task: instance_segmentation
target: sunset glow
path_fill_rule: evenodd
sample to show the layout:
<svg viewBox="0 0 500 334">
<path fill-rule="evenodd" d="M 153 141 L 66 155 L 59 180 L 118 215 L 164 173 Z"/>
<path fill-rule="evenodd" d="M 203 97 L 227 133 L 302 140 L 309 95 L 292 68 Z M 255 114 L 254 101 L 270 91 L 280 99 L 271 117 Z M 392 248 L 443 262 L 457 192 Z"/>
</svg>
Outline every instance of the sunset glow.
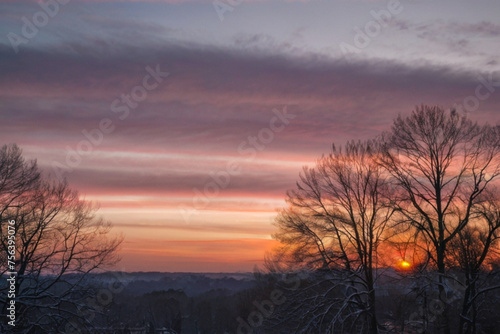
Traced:
<svg viewBox="0 0 500 334">
<path fill-rule="evenodd" d="M 403 271 L 411 269 L 412 266 L 410 262 L 403 260 L 401 260 L 397 265 L 397 269 L 398 269 Z"/>
<path fill-rule="evenodd" d="M 70 1 L 36 34 L 14 48 L 6 37 L 0 43 L 0 144 L 18 143 L 27 159 L 36 159 L 40 168 L 47 174 L 66 178 L 73 189 L 79 190 L 83 198 L 100 204 L 99 214 L 114 225 L 114 232 L 124 235 L 118 270 L 196 271 L 249 271 L 262 264 L 266 252 L 276 245 L 271 236 L 276 230 L 273 223 L 278 211 L 285 207 L 286 191 L 294 187 L 303 166 L 313 166 L 317 158 L 330 152 L 332 143 L 373 138 L 389 128 L 393 118 L 423 103 L 453 106 L 474 95 L 478 85 L 500 69 L 497 48 L 500 31 L 498 21 L 499 3 L 483 7 L 466 1 L 460 6 L 429 2 L 402 3 L 401 11 L 381 26 L 380 35 L 370 39 L 369 44 L 352 54 L 345 54 L 339 45 L 354 43 L 357 29 L 373 19 L 370 12 L 388 9 L 384 1 L 245 1 L 220 20 L 210 1 Z M 31 18 L 41 8 L 37 1 L 0 1 L 2 35 L 22 33 L 23 17 Z M 479 120 L 498 119 L 500 93 L 483 87 L 479 91 L 486 96 L 469 116 Z M 403 260 L 395 266 L 409 270 L 413 265 Z M 146 94 L 129 103 L 130 96 L 139 96 L 143 90 Z"/>
</svg>

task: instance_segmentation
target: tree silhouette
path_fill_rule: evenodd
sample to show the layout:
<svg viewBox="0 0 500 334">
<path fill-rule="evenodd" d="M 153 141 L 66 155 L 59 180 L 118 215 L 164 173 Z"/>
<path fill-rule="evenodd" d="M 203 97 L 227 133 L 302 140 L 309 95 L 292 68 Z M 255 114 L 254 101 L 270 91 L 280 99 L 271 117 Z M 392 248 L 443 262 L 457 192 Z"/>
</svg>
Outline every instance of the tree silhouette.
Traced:
<svg viewBox="0 0 500 334">
<path fill-rule="evenodd" d="M 42 176 L 35 161 L 25 161 L 19 148 L 15 145 L 5 145 L 0 150 L 0 238 L 2 254 L 8 254 L 8 238 L 7 221 L 15 221 L 15 269 L 17 273 L 15 288 L 17 317 L 16 330 L 24 333 L 47 332 L 67 332 L 66 328 L 69 320 L 81 329 L 92 328 L 92 317 L 88 317 L 90 306 L 84 301 L 89 295 L 88 286 L 83 284 L 86 274 L 117 261 L 116 250 L 121 242 L 121 238 L 110 235 L 110 225 L 95 216 L 95 206 L 80 199 L 77 192 L 70 189 L 66 182 L 55 181 Z M 7 288 L 3 288 L 0 292 L 3 313 L 6 313 L 6 297 Z M 0 273 L 10 271 L 5 260 L 0 263 Z"/>
<path fill-rule="evenodd" d="M 453 300 L 462 300 L 460 310 L 454 309 L 453 330 L 462 333 L 476 333 L 480 299 L 488 292 L 499 287 L 492 270 L 498 259 L 498 243 L 500 223 L 500 193 L 497 188 L 500 171 L 500 126 L 481 125 L 454 111 L 447 111 L 439 107 L 422 105 L 406 117 L 400 116 L 395 119 L 391 131 L 384 133 L 379 140 L 348 143 L 342 151 L 334 149 L 333 153 L 320 159 L 314 168 L 304 168 L 296 188 L 287 194 L 288 207 L 279 214 L 276 220 L 278 231 L 274 236 L 283 245 L 268 258 L 268 268 L 272 271 L 286 271 L 304 268 L 314 271 L 315 282 L 309 291 L 296 293 L 304 302 L 296 302 L 294 325 L 298 322 L 306 329 L 324 320 L 332 325 L 321 330 L 343 331 L 334 326 L 335 322 L 346 324 L 346 319 L 354 319 L 359 326 L 360 314 L 365 315 L 364 322 L 369 324 L 367 328 L 355 329 L 351 327 L 347 331 L 376 333 L 380 327 L 377 320 L 376 283 L 378 269 L 391 254 L 381 255 L 381 249 L 393 249 L 392 253 L 411 254 L 419 263 L 401 262 L 410 269 L 404 279 L 413 277 L 415 291 L 423 289 L 423 304 L 427 309 L 420 310 L 422 328 L 449 334 L 452 330 L 450 319 Z M 413 322 L 413 314 L 410 320 L 402 322 L 401 329 Z M 457 283 L 465 288 L 456 294 Z M 430 309 L 431 305 L 444 309 Z M 427 301 L 435 296 L 440 299 Z M 458 268 L 460 275 L 455 275 Z"/>
<path fill-rule="evenodd" d="M 487 125 L 481 125 L 454 111 L 448 112 L 439 107 L 420 106 L 407 117 L 399 116 L 394 122 L 391 132 L 386 135 L 384 153 L 380 161 L 397 183 L 399 191 L 395 193 L 397 210 L 403 216 L 402 221 L 414 227 L 422 238 L 430 244 L 431 248 L 428 254 L 436 266 L 439 274 L 439 287 L 441 295 L 445 294 L 446 275 L 446 258 L 449 254 L 448 246 L 473 219 L 475 207 L 482 202 L 481 195 L 488 189 L 492 187 L 500 172 L 500 128 Z M 443 322 L 444 332 L 450 333 L 446 306 Z"/>
<path fill-rule="evenodd" d="M 496 194 L 489 193 L 482 196 L 482 201 L 474 208 L 472 222 L 459 232 L 458 237 L 454 239 L 450 242 L 450 267 L 458 267 L 462 272 L 464 276 L 464 294 L 460 316 L 460 334 L 468 334 L 477 332 L 477 319 L 479 311 L 479 305 L 478 300 L 484 294 L 494 289 L 500 288 L 500 285 L 490 283 L 490 275 L 483 274 L 491 270 L 490 265 L 498 258 L 500 231 L 500 204 L 498 200 L 500 197 Z"/>
<path fill-rule="evenodd" d="M 349 283 L 345 293 L 350 297 L 339 300 L 344 304 L 357 305 L 357 311 L 347 314 L 347 317 L 358 317 L 364 314 L 368 320 L 370 333 L 378 333 L 375 297 L 375 270 L 378 258 L 378 247 L 386 236 L 385 231 L 393 211 L 388 205 L 387 196 L 389 189 L 387 174 L 374 158 L 381 150 L 376 140 L 366 142 L 352 142 L 345 145 L 344 150 L 333 148 L 333 153 L 320 159 L 315 168 L 304 168 L 296 189 L 289 192 L 287 199 L 289 207 L 280 214 L 276 220 L 279 231 L 273 236 L 284 245 L 280 259 L 288 258 L 291 263 L 299 264 L 312 269 L 332 270 L 343 274 L 340 281 Z M 346 321 L 340 314 L 331 321 Z M 339 306 L 339 312 L 345 310 L 345 306 Z"/>
</svg>

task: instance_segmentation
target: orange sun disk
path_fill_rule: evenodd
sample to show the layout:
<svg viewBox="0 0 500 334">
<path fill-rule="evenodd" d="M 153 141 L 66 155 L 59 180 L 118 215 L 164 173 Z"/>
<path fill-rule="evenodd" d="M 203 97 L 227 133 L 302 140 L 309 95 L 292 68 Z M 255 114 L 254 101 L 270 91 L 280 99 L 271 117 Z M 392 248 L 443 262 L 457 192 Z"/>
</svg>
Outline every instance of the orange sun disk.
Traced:
<svg viewBox="0 0 500 334">
<path fill-rule="evenodd" d="M 404 260 L 402 260 L 399 264 L 399 266 L 403 269 L 409 269 L 411 266 L 412 265 L 408 262 Z"/>
</svg>

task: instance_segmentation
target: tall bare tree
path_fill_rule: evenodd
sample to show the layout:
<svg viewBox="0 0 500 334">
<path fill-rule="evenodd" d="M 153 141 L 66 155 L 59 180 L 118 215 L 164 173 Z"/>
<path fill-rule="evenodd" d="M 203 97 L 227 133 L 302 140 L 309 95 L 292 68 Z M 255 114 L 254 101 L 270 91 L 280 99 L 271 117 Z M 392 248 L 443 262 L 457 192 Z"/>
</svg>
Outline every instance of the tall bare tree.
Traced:
<svg viewBox="0 0 500 334">
<path fill-rule="evenodd" d="M 454 111 L 446 111 L 440 107 L 420 106 L 407 117 L 399 116 L 394 122 L 392 130 L 386 137 L 384 153 L 380 160 L 382 164 L 391 174 L 399 186 L 399 191 L 394 194 L 398 196 L 397 209 L 403 216 L 403 222 L 412 225 L 432 248 L 428 254 L 439 272 L 439 288 L 442 296 L 445 292 L 446 259 L 449 254 L 449 245 L 467 227 L 474 215 L 474 208 L 481 203 L 481 196 L 488 188 L 492 187 L 500 172 L 500 128 L 487 125 L 481 125 Z M 446 334 L 450 332 L 447 314 L 445 309 L 443 329 Z"/>
<path fill-rule="evenodd" d="M 43 177 L 38 169 L 35 161 L 26 161 L 22 156 L 22 151 L 15 145 L 5 145 L 0 150 L 0 245 L 2 254 L 7 254 L 9 245 L 8 222 L 14 222 L 16 251 L 15 258 L 16 283 L 15 287 L 17 320 L 15 329 L 19 332 L 27 333 L 50 332 L 65 332 L 65 327 L 69 319 L 85 328 L 91 327 L 91 323 L 83 315 L 82 307 L 87 307 L 83 301 L 87 296 L 87 286 L 82 283 L 88 273 L 117 261 L 116 252 L 122 238 L 110 235 L 110 224 L 95 216 L 96 207 L 80 199 L 77 192 L 69 188 L 66 182 L 54 181 Z M 0 303 L 2 303 L 2 313 L 6 313 L 7 287 L 0 290 Z M 10 271 L 5 260 L 0 265 L 0 274 Z"/>
<path fill-rule="evenodd" d="M 348 273 L 347 286 L 348 298 L 342 298 L 342 304 L 357 304 L 357 311 L 346 316 L 354 318 L 364 314 L 368 320 L 370 333 L 378 333 L 375 288 L 378 248 L 384 239 L 386 228 L 393 211 L 387 204 L 386 196 L 389 188 L 387 173 L 373 158 L 380 153 L 378 143 L 374 141 L 349 143 L 342 149 L 333 148 L 333 153 L 319 160 L 315 168 L 304 168 L 296 189 L 289 192 L 287 198 L 289 207 L 280 214 L 276 221 L 279 231 L 273 236 L 284 245 L 281 261 L 286 260 L 292 263 L 315 269 Z M 343 320 L 340 316 L 340 312 L 345 309 L 345 305 L 337 308 L 338 316 L 328 317 L 333 322 Z M 330 313 L 333 307 L 326 307 Z"/>
<path fill-rule="evenodd" d="M 497 283 L 491 283 L 493 275 L 499 272 L 492 269 L 491 264 L 499 260 L 500 218 L 500 197 L 496 191 L 484 193 L 481 197 L 482 201 L 474 207 L 470 223 L 465 228 L 458 233 L 458 237 L 453 239 L 450 243 L 450 252 L 451 256 L 448 259 L 450 267 L 456 267 L 460 269 L 464 276 L 464 294 L 461 307 L 459 329 L 459 334 L 468 334 L 477 333 L 477 319 L 479 315 L 479 301 L 484 294 L 500 287 Z"/>
</svg>

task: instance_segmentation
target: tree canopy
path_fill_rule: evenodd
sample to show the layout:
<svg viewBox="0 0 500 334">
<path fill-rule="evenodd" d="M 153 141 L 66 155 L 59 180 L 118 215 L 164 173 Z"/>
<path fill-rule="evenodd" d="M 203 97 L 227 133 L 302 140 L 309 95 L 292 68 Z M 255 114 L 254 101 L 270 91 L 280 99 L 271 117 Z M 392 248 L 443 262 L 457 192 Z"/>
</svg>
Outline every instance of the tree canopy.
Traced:
<svg viewBox="0 0 500 334">
<path fill-rule="evenodd" d="M 15 229 L 15 263 L 16 281 L 15 288 L 17 317 L 16 330 L 26 333 L 35 332 L 62 332 L 69 318 L 80 324 L 82 328 L 92 327 L 90 321 L 79 314 L 78 309 L 84 306 L 83 300 L 88 297 L 88 287 L 82 284 L 86 274 L 114 263 L 118 260 L 116 252 L 121 242 L 121 237 L 110 234 L 111 224 L 96 216 L 96 206 L 80 198 L 78 192 L 70 188 L 66 181 L 54 180 L 42 174 L 35 161 L 27 161 L 23 158 L 21 149 L 14 145 L 5 145 L 0 150 L 0 240 L 3 256 L 8 255 L 9 243 L 8 222 L 12 222 Z M 0 293 L 3 313 L 6 314 L 8 287 L 2 286 Z M 14 272 L 7 265 L 7 258 L 0 262 L 0 273 Z"/>
</svg>

